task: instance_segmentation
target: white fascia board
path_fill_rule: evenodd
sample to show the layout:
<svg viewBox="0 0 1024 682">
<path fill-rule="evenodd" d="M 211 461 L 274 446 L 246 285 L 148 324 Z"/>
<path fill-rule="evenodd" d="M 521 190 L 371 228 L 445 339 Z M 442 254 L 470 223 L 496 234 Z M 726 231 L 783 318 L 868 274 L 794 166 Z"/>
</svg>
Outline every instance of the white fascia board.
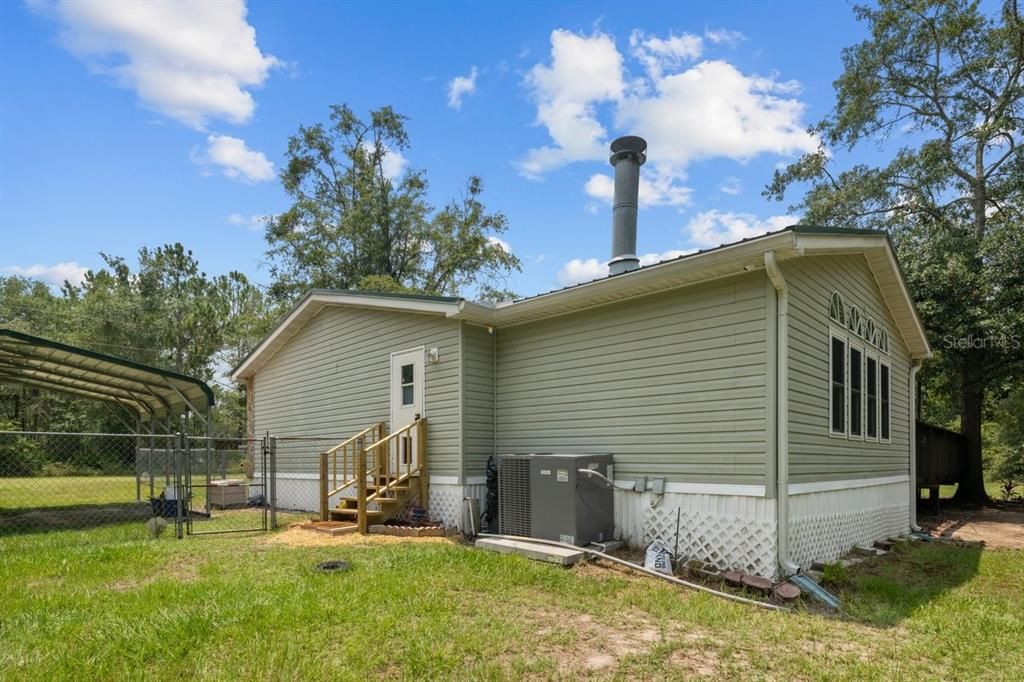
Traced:
<svg viewBox="0 0 1024 682">
<path fill-rule="evenodd" d="M 890 242 L 885 235 L 835 235 L 797 234 L 797 247 L 805 255 L 835 255 L 860 253 L 866 255 L 883 254 L 887 264 L 885 268 L 876 267 L 868 257 L 869 265 L 878 283 L 887 282 L 895 283 L 901 292 L 900 301 L 891 301 L 883 294 L 883 298 L 900 327 L 900 332 L 911 351 L 911 357 L 915 359 L 929 358 L 932 354 L 929 342 L 914 301 L 908 289 Z M 899 325 L 897 311 L 893 309 L 894 303 L 905 308 L 907 315 L 913 322 L 912 326 Z"/>
<path fill-rule="evenodd" d="M 631 293 L 631 289 L 667 282 L 682 272 L 694 276 L 695 280 L 682 286 L 700 283 L 699 276 L 701 272 L 735 261 L 738 266 L 748 259 L 760 259 L 762 253 L 769 250 L 781 251 L 780 257 L 794 255 L 794 232 L 785 232 L 722 247 L 703 254 L 697 254 L 645 267 L 628 273 L 546 293 L 520 301 L 500 303 L 493 305 L 466 303 L 457 315 L 462 319 L 480 324 L 499 326 L 515 324 L 520 314 L 554 316 L 588 307 L 588 302 L 593 301 L 592 305 L 604 305 L 609 297 L 621 292 L 623 300 L 635 296 L 648 295 L 649 291 Z M 564 309 L 578 303 L 580 308 Z"/>
</svg>

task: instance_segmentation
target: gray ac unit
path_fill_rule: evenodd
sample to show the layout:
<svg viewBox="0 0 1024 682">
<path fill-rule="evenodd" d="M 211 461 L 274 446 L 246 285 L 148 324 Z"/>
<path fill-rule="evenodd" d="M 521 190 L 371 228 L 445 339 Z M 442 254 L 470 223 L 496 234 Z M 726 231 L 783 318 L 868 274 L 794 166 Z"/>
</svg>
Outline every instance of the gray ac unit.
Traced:
<svg viewBox="0 0 1024 682">
<path fill-rule="evenodd" d="M 505 534 L 559 541 L 580 546 L 610 540 L 614 530 L 613 491 L 607 480 L 612 474 L 612 455 L 560 454 L 511 454 L 498 456 L 499 532 Z M 585 473 L 592 470 L 600 475 Z"/>
</svg>

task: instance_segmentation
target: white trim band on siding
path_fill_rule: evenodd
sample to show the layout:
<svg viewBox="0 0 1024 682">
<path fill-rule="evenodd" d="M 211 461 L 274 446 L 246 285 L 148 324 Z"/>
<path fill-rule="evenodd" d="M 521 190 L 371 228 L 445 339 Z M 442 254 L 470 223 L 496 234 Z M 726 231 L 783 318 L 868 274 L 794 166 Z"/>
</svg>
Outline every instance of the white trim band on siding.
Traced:
<svg viewBox="0 0 1024 682">
<path fill-rule="evenodd" d="M 459 485 L 459 476 L 435 476 L 431 475 L 429 478 L 429 484 L 446 485 Z"/>
<path fill-rule="evenodd" d="M 764 485 L 724 484 L 676 482 L 666 482 L 664 488 L 666 493 L 698 494 L 755 497 L 765 497 L 767 492 Z M 615 479 L 616 487 L 628 493 L 636 483 L 631 480 L 621 480 Z M 648 488 L 646 492 L 650 493 L 650 479 L 648 479 Z"/>
<path fill-rule="evenodd" d="M 893 476 L 858 479 L 852 479 L 789 484 L 788 491 L 790 495 L 795 495 L 852 489 L 902 483 L 906 483 L 910 480 L 907 474 Z"/>
</svg>

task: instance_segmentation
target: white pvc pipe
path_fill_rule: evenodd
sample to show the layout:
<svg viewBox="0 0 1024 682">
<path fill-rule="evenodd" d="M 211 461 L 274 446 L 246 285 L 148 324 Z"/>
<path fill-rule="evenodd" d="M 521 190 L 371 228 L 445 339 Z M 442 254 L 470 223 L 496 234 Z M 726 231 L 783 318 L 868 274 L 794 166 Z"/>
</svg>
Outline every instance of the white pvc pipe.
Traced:
<svg viewBox="0 0 1024 682">
<path fill-rule="evenodd" d="M 778 563 L 784 574 L 789 575 L 799 572 L 800 567 L 790 560 L 788 545 L 789 517 L 788 509 L 789 455 L 788 398 L 788 286 L 775 260 L 775 253 L 771 250 L 763 255 L 767 274 L 777 292 L 778 299 L 776 322 L 776 416 L 776 468 L 777 552 Z"/>
<path fill-rule="evenodd" d="M 652 570 L 596 550 L 560 542 L 534 538 L 519 536 L 485 533 L 480 533 L 479 537 L 502 539 L 546 545 L 579 551 L 623 566 L 643 574 L 658 578 L 684 587 L 741 603 L 771 610 L 788 612 L 788 608 L 723 592 Z"/>
<path fill-rule="evenodd" d="M 917 503 L 918 491 L 916 477 L 916 440 L 917 404 L 916 377 L 922 361 L 916 359 L 910 367 L 909 378 L 909 418 L 908 422 L 909 442 L 909 524 L 912 531 L 921 533 L 922 529 L 917 525 Z"/>
</svg>

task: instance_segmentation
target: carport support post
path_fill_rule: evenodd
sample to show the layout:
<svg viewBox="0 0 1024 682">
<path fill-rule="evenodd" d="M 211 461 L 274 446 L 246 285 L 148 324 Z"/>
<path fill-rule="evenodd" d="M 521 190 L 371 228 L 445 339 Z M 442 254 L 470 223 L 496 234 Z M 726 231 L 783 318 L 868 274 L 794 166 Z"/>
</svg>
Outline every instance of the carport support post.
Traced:
<svg viewBox="0 0 1024 682">
<path fill-rule="evenodd" d="M 277 467 L 277 441 L 276 436 L 270 435 L 268 440 L 269 442 L 269 471 L 264 472 L 269 491 L 270 521 L 270 528 L 276 530 L 277 528 L 276 510 L 277 506 L 276 473 Z"/>
</svg>

